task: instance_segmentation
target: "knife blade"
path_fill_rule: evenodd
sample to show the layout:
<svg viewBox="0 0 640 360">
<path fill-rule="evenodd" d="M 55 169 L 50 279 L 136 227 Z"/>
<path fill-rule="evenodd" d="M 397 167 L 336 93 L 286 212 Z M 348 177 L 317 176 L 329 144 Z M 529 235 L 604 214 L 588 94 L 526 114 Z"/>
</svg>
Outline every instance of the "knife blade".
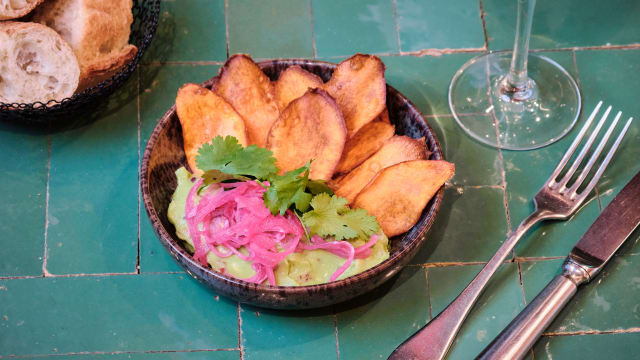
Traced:
<svg viewBox="0 0 640 360">
<path fill-rule="evenodd" d="M 613 255 L 640 223 L 640 172 L 628 183 L 605 209 L 574 247 L 569 256 L 574 258 L 577 261 L 591 267 L 599 267 L 605 264 Z"/>
<path fill-rule="evenodd" d="M 554 278 L 536 297 L 475 359 L 489 360 L 510 359 L 522 359 L 544 331 L 574 295 L 581 284 L 592 280 L 595 276 L 606 264 L 625 241 L 640 224 L 640 171 L 619 193 L 605 209 L 573 248 L 563 265 L 562 273 Z"/>
</svg>

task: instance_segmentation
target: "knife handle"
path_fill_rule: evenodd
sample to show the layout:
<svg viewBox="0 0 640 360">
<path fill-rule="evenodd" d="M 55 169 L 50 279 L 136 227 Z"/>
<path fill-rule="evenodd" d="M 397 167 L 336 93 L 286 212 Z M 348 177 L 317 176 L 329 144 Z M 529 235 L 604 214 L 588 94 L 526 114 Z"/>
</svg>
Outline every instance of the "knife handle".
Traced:
<svg viewBox="0 0 640 360">
<path fill-rule="evenodd" d="M 528 351 L 535 343 L 543 332 L 547 328 L 576 292 L 578 285 L 589 280 L 589 273 L 572 259 L 568 257 L 563 266 L 563 272 L 552 280 L 534 299 L 480 354 L 476 359 L 484 360 L 523 359 Z"/>
</svg>

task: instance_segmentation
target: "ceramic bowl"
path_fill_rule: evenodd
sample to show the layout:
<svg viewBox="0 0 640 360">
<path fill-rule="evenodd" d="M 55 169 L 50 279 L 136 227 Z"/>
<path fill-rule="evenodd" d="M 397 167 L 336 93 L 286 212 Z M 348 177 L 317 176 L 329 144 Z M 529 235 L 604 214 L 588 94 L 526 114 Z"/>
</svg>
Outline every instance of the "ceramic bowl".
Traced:
<svg viewBox="0 0 640 360">
<path fill-rule="evenodd" d="M 440 189 L 427 205 L 416 225 L 407 233 L 391 238 L 390 257 L 376 266 L 359 274 L 334 282 L 310 286 L 288 287 L 261 285 L 246 282 L 220 273 L 201 265 L 192 258 L 175 234 L 175 229 L 167 217 L 167 209 L 176 186 L 175 170 L 187 164 L 183 148 L 182 130 L 174 106 L 169 109 L 156 126 L 145 149 L 141 167 L 140 181 L 145 207 L 154 229 L 163 245 L 171 255 L 190 275 L 207 285 L 217 293 L 241 302 L 267 308 L 286 309 L 302 309 L 322 307 L 345 301 L 372 290 L 399 272 L 414 256 L 425 239 L 425 235 L 433 223 L 445 190 Z M 439 144 L 427 121 L 411 102 L 391 86 L 387 86 L 387 104 L 391 123 L 395 125 L 396 133 L 416 138 L 424 137 L 430 151 L 432 160 L 444 159 Z M 282 59 L 261 62 L 257 64 L 272 80 L 276 80 L 281 71 L 292 65 L 298 65 L 328 81 L 336 64 L 310 60 Z M 203 84 L 209 88 L 218 79 L 214 77 Z"/>
</svg>

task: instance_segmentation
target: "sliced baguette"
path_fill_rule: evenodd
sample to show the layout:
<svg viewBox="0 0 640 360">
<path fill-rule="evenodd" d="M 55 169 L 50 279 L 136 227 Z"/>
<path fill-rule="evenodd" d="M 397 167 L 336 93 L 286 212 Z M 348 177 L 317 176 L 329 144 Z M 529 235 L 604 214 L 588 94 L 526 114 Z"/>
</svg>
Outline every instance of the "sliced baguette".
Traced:
<svg viewBox="0 0 640 360">
<path fill-rule="evenodd" d="M 80 70 L 77 60 L 70 46 L 53 30 L 40 24 L 7 21 L 9 22 L 0 22 L 0 102 L 9 103 L 26 103 L 41 102 L 45 103 L 50 100 L 60 100 L 72 96 L 77 87 Z"/>
<path fill-rule="evenodd" d="M 133 21 L 132 8 L 132 0 L 49 0 L 35 10 L 33 20 L 53 28 L 71 45 L 78 59 L 81 71 L 79 91 L 97 84 L 109 78 L 134 58 L 138 49 L 133 45 L 128 44 L 130 33 L 130 28 Z"/>
<path fill-rule="evenodd" d="M 0 0 L 0 20 L 4 20 L 15 19 L 23 16 L 27 14 L 33 10 L 36 6 L 40 4 L 43 0 Z"/>
</svg>

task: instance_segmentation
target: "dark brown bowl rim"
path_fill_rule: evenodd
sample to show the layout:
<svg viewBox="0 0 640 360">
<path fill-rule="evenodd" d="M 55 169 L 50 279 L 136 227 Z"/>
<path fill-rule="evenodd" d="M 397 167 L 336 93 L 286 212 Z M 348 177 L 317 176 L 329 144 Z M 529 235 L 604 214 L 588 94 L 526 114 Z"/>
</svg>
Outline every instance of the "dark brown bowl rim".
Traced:
<svg viewBox="0 0 640 360">
<path fill-rule="evenodd" d="M 192 259 L 191 255 L 179 244 L 182 240 L 174 239 L 163 226 L 156 227 L 160 239 L 170 246 L 173 252 L 169 251 L 177 260 L 177 253 L 185 260 L 209 276 L 221 281 L 243 287 L 260 293 L 289 294 L 313 294 L 329 288 L 339 288 L 354 283 L 360 282 L 373 277 L 377 274 L 394 266 L 401 260 L 404 255 L 418 246 L 425 240 L 424 236 L 433 224 L 442 201 L 444 190 L 444 186 L 438 190 L 432 199 L 433 201 L 427 213 L 427 222 L 421 227 L 408 244 L 400 248 L 387 259 L 373 267 L 362 272 L 343 279 L 327 283 L 301 286 L 274 286 L 251 283 L 218 272 L 209 267 L 204 267 Z M 139 179 L 144 203 L 148 216 L 153 220 L 158 220 L 158 215 L 151 203 L 147 178 L 147 174 L 151 152 L 160 133 L 171 120 L 176 110 L 175 103 L 163 116 L 156 126 L 146 146 L 142 160 Z M 335 69 L 336 64 L 323 61 L 304 59 L 276 59 L 258 62 L 257 65 L 262 69 L 276 64 L 301 65 L 322 65 Z M 426 120 L 424 116 L 410 100 L 394 88 L 387 84 L 387 88 L 393 90 L 406 101 L 422 118 L 430 134 L 435 145 L 432 150 L 432 158 L 444 159 L 440 145 L 430 125 Z M 209 88 L 217 80 L 217 75 L 201 84 Z M 186 271 L 196 278 L 199 277 L 191 273 L 184 265 Z M 407 232 L 401 236 L 407 236 Z M 392 272 L 389 277 L 396 273 Z"/>
</svg>

